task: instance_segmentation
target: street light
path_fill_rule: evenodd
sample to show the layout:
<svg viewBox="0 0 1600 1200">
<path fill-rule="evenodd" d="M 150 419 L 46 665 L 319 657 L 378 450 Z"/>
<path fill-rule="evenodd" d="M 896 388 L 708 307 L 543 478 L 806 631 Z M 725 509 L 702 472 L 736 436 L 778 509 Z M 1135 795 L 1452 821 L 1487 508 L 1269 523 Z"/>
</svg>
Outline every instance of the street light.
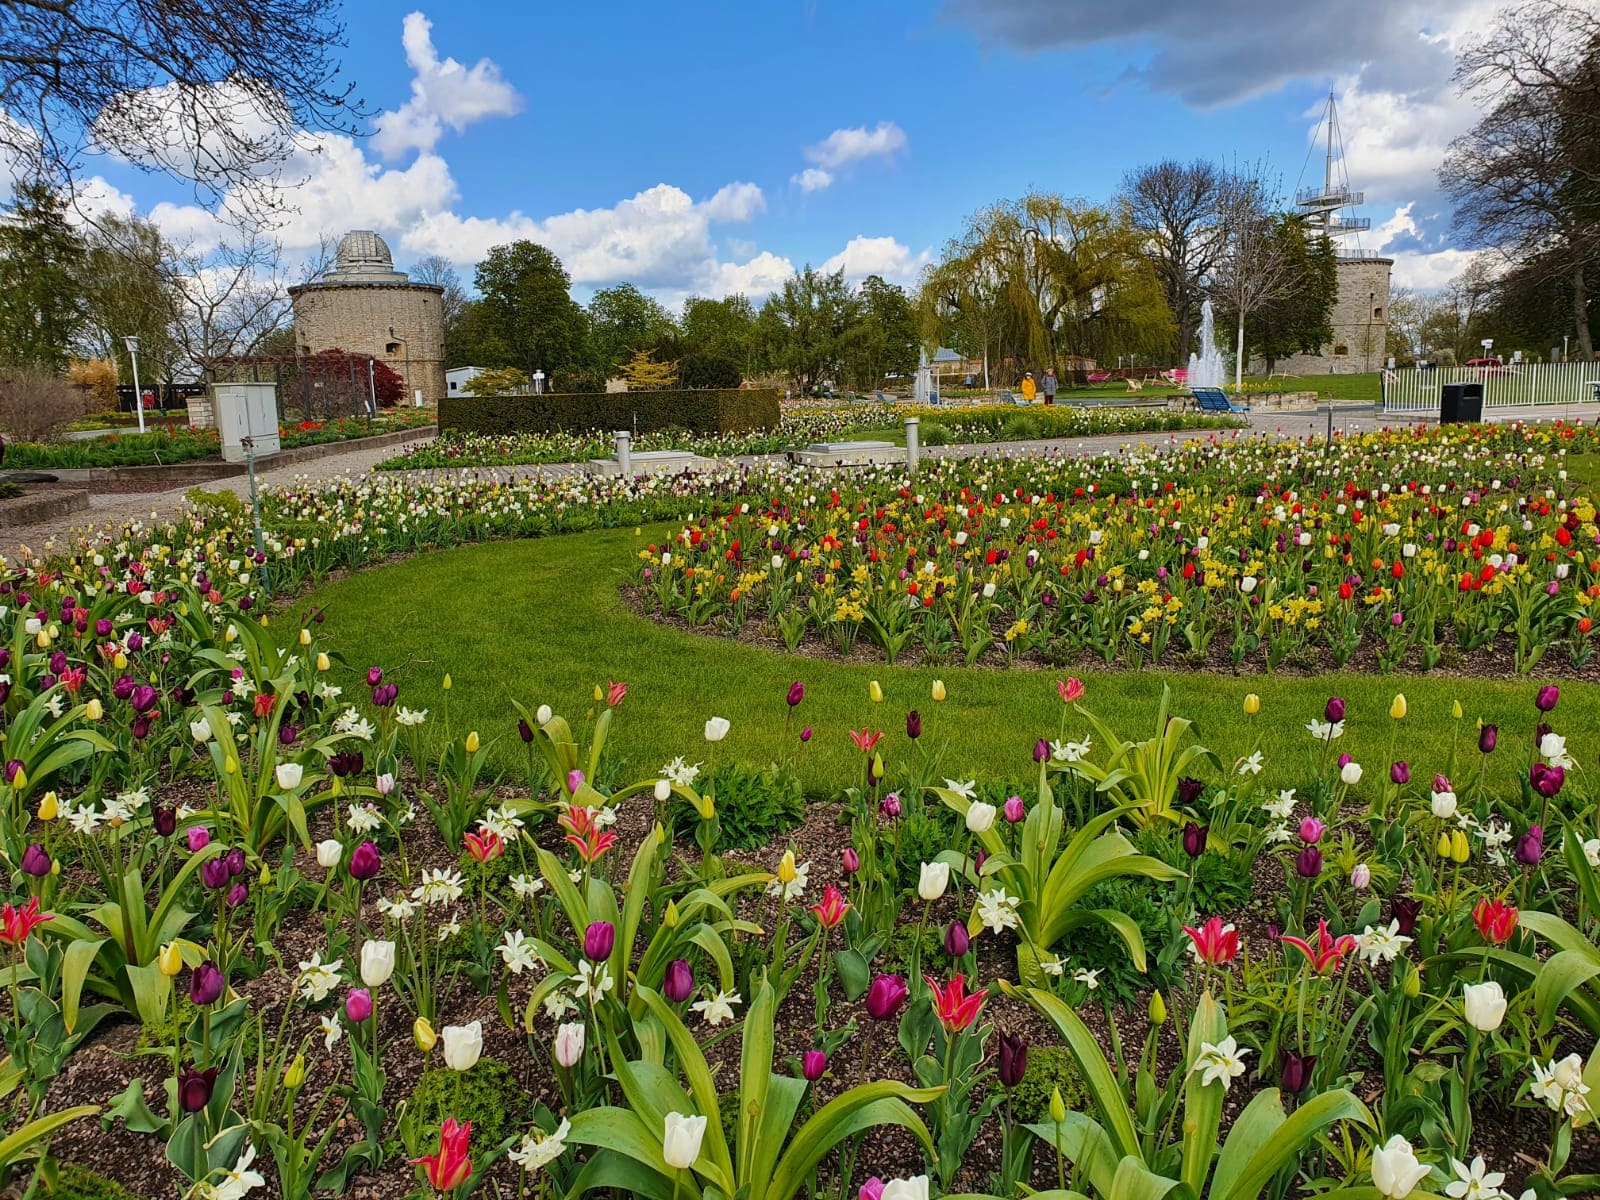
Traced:
<svg viewBox="0 0 1600 1200">
<path fill-rule="evenodd" d="M 145 432 L 145 426 L 138 365 L 138 354 L 140 347 L 140 337 L 130 335 L 123 339 L 131 358 L 134 378 L 135 404 L 138 425 L 138 429 L 141 434 Z"/>
</svg>

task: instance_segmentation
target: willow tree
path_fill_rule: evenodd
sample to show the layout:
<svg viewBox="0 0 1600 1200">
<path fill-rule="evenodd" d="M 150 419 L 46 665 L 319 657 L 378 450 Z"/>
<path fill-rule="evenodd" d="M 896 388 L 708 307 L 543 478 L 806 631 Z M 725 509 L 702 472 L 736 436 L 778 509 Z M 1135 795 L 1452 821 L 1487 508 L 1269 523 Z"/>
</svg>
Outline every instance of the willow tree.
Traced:
<svg viewBox="0 0 1600 1200">
<path fill-rule="evenodd" d="M 973 333 L 981 333 L 985 347 L 1020 363 L 1051 367 L 1063 353 L 1105 360 L 1122 354 L 1159 353 L 1175 335 L 1174 321 L 1156 273 L 1143 252 L 1142 237 L 1122 209 L 1089 205 L 1050 193 L 1031 192 L 1019 200 L 999 203 L 970 217 L 964 229 L 925 277 L 921 306 L 932 333 L 963 332 L 970 343 Z"/>
</svg>

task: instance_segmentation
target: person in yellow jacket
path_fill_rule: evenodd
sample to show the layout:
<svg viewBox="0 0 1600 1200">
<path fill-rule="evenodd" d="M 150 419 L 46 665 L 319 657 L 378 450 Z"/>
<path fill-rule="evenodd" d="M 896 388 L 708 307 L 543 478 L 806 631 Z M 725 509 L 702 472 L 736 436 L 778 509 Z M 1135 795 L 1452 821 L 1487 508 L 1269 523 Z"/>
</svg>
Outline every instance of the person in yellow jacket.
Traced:
<svg viewBox="0 0 1600 1200">
<path fill-rule="evenodd" d="M 1020 387 L 1021 395 L 1024 401 L 1031 404 L 1036 397 L 1037 386 L 1031 372 L 1026 372 Z"/>
</svg>

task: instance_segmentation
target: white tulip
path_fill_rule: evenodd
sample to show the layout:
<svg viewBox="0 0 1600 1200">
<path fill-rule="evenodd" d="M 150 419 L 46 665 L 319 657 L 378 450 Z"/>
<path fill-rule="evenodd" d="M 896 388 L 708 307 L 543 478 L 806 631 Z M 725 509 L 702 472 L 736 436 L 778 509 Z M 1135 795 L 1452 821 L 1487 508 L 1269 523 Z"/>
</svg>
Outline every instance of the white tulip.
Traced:
<svg viewBox="0 0 1600 1200">
<path fill-rule="evenodd" d="M 469 1070 L 478 1062 L 483 1046 L 481 1019 L 465 1026 L 445 1026 L 441 1032 L 445 1062 L 451 1069 L 462 1072 Z"/>
<path fill-rule="evenodd" d="M 553 712 L 550 706 L 546 704 L 540 706 L 536 712 L 536 720 L 541 727 L 546 724 L 553 718 Z"/>
<path fill-rule="evenodd" d="M 364 985 L 369 988 L 378 988 L 388 981 L 394 972 L 396 957 L 396 944 L 392 941 L 369 940 L 362 947 L 359 960 L 360 974 Z"/>
<path fill-rule="evenodd" d="M 292 790 L 299 786 L 303 777 L 303 768 L 299 763 L 288 762 L 279 764 L 276 768 L 276 779 L 280 788 L 287 791 Z"/>
<path fill-rule="evenodd" d="M 1431 1168 L 1419 1162 L 1409 1142 L 1399 1134 L 1391 1137 L 1385 1144 L 1374 1151 L 1371 1170 L 1375 1187 L 1385 1197 L 1395 1200 L 1404 1200 L 1430 1172 Z"/>
<path fill-rule="evenodd" d="M 671 784 L 669 780 L 665 779 L 658 779 L 654 786 L 654 796 L 657 802 L 664 803 L 671 797 Z"/>
<path fill-rule="evenodd" d="M 1353 761 L 1348 763 L 1341 769 L 1340 778 L 1344 784 L 1352 786 L 1359 783 L 1363 774 L 1363 770 L 1359 763 Z"/>
<path fill-rule="evenodd" d="M 926 1174 L 902 1179 L 886 1181 L 879 1200 L 929 1200 L 929 1178 Z"/>
<path fill-rule="evenodd" d="M 204 743 L 210 740 L 212 732 L 208 722 L 203 719 L 190 721 L 189 728 L 193 739 L 198 743 Z"/>
<path fill-rule="evenodd" d="M 585 1047 L 586 1029 L 582 1022 L 571 1022 L 560 1025 L 555 1038 L 554 1051 L 557 1062 L 564 1068 L 571 1069 L 581 1058 Z"/>
<path fill-rule="evenodd" d="M 918 893 L 920 898 L 929 903 L 940 899 L 948 887 L 950 869 L 948 864 L 943 862 L 929 863 L 920 863 L 920 871 Z"/>
<path fill-rule="evenodd" d="M 713 717 L 705 723 L 704 735 L 707 741 L 713 743 L 721 741 L 727 734 L 732 725 L 728 719 L 720 717 Z"/>
<path fill-rule="evenodd" d="M 1482 983 L 1465 985 L 1463 991 L 1465 1020 L 1475 1029 L 1481 1032 L 1493 1032 L 1502 1024 L 1507 1008 L 1507 1002 L 1500 984 L 1492 981 Z"/>
<path fill-rule="evenodd" d="M 339 866 L 343 853 L 343 846 L 337 839 L 327 839 L 317 844 L 316 855 L 318 866 L 325 870 L 332 870 Z"/>
<path fill-rule="evenodd" d="M 966 826 L 969 832 L 980 835 L 992 829 L 996 822 L 997 810 L 995 806 L 981 801 L 971 801 L 966 816 Z"/>
<path fill-rule="evenodd" d="M 688 1116 L 675 1112 L 670 1112 L 665 1115 L 663 1138 L 663 1157 L 668 1166 L 680 1170 L 690 1168 L 699 1156 L 707 1121 L 706 1116 Z"/>
<path fill-rule="evenodd" d="M 1432 793 L 1430 804 L 1431 811 L 1434 816 L 1443 820 L 1448 820 L 1456 814 L 1458 803 L 1456 795 L 1450 791 Z"/>
</svg>

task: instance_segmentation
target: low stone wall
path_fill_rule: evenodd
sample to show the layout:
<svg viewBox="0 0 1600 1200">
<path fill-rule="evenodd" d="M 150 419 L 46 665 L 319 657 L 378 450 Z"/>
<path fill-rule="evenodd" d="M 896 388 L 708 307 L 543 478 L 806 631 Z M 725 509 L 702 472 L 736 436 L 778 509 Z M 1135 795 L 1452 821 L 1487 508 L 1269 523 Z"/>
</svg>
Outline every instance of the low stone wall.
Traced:
<svg viewBox="0 0 1600 1200">
<path fill-rule="evenodd" d="M 90 510 L 89 492 L 77 490 L 53 490 L 31 493 L 12 499 L 0 501 L 0 528 L 20 528 L 57 520 Z"/>
</svg>

